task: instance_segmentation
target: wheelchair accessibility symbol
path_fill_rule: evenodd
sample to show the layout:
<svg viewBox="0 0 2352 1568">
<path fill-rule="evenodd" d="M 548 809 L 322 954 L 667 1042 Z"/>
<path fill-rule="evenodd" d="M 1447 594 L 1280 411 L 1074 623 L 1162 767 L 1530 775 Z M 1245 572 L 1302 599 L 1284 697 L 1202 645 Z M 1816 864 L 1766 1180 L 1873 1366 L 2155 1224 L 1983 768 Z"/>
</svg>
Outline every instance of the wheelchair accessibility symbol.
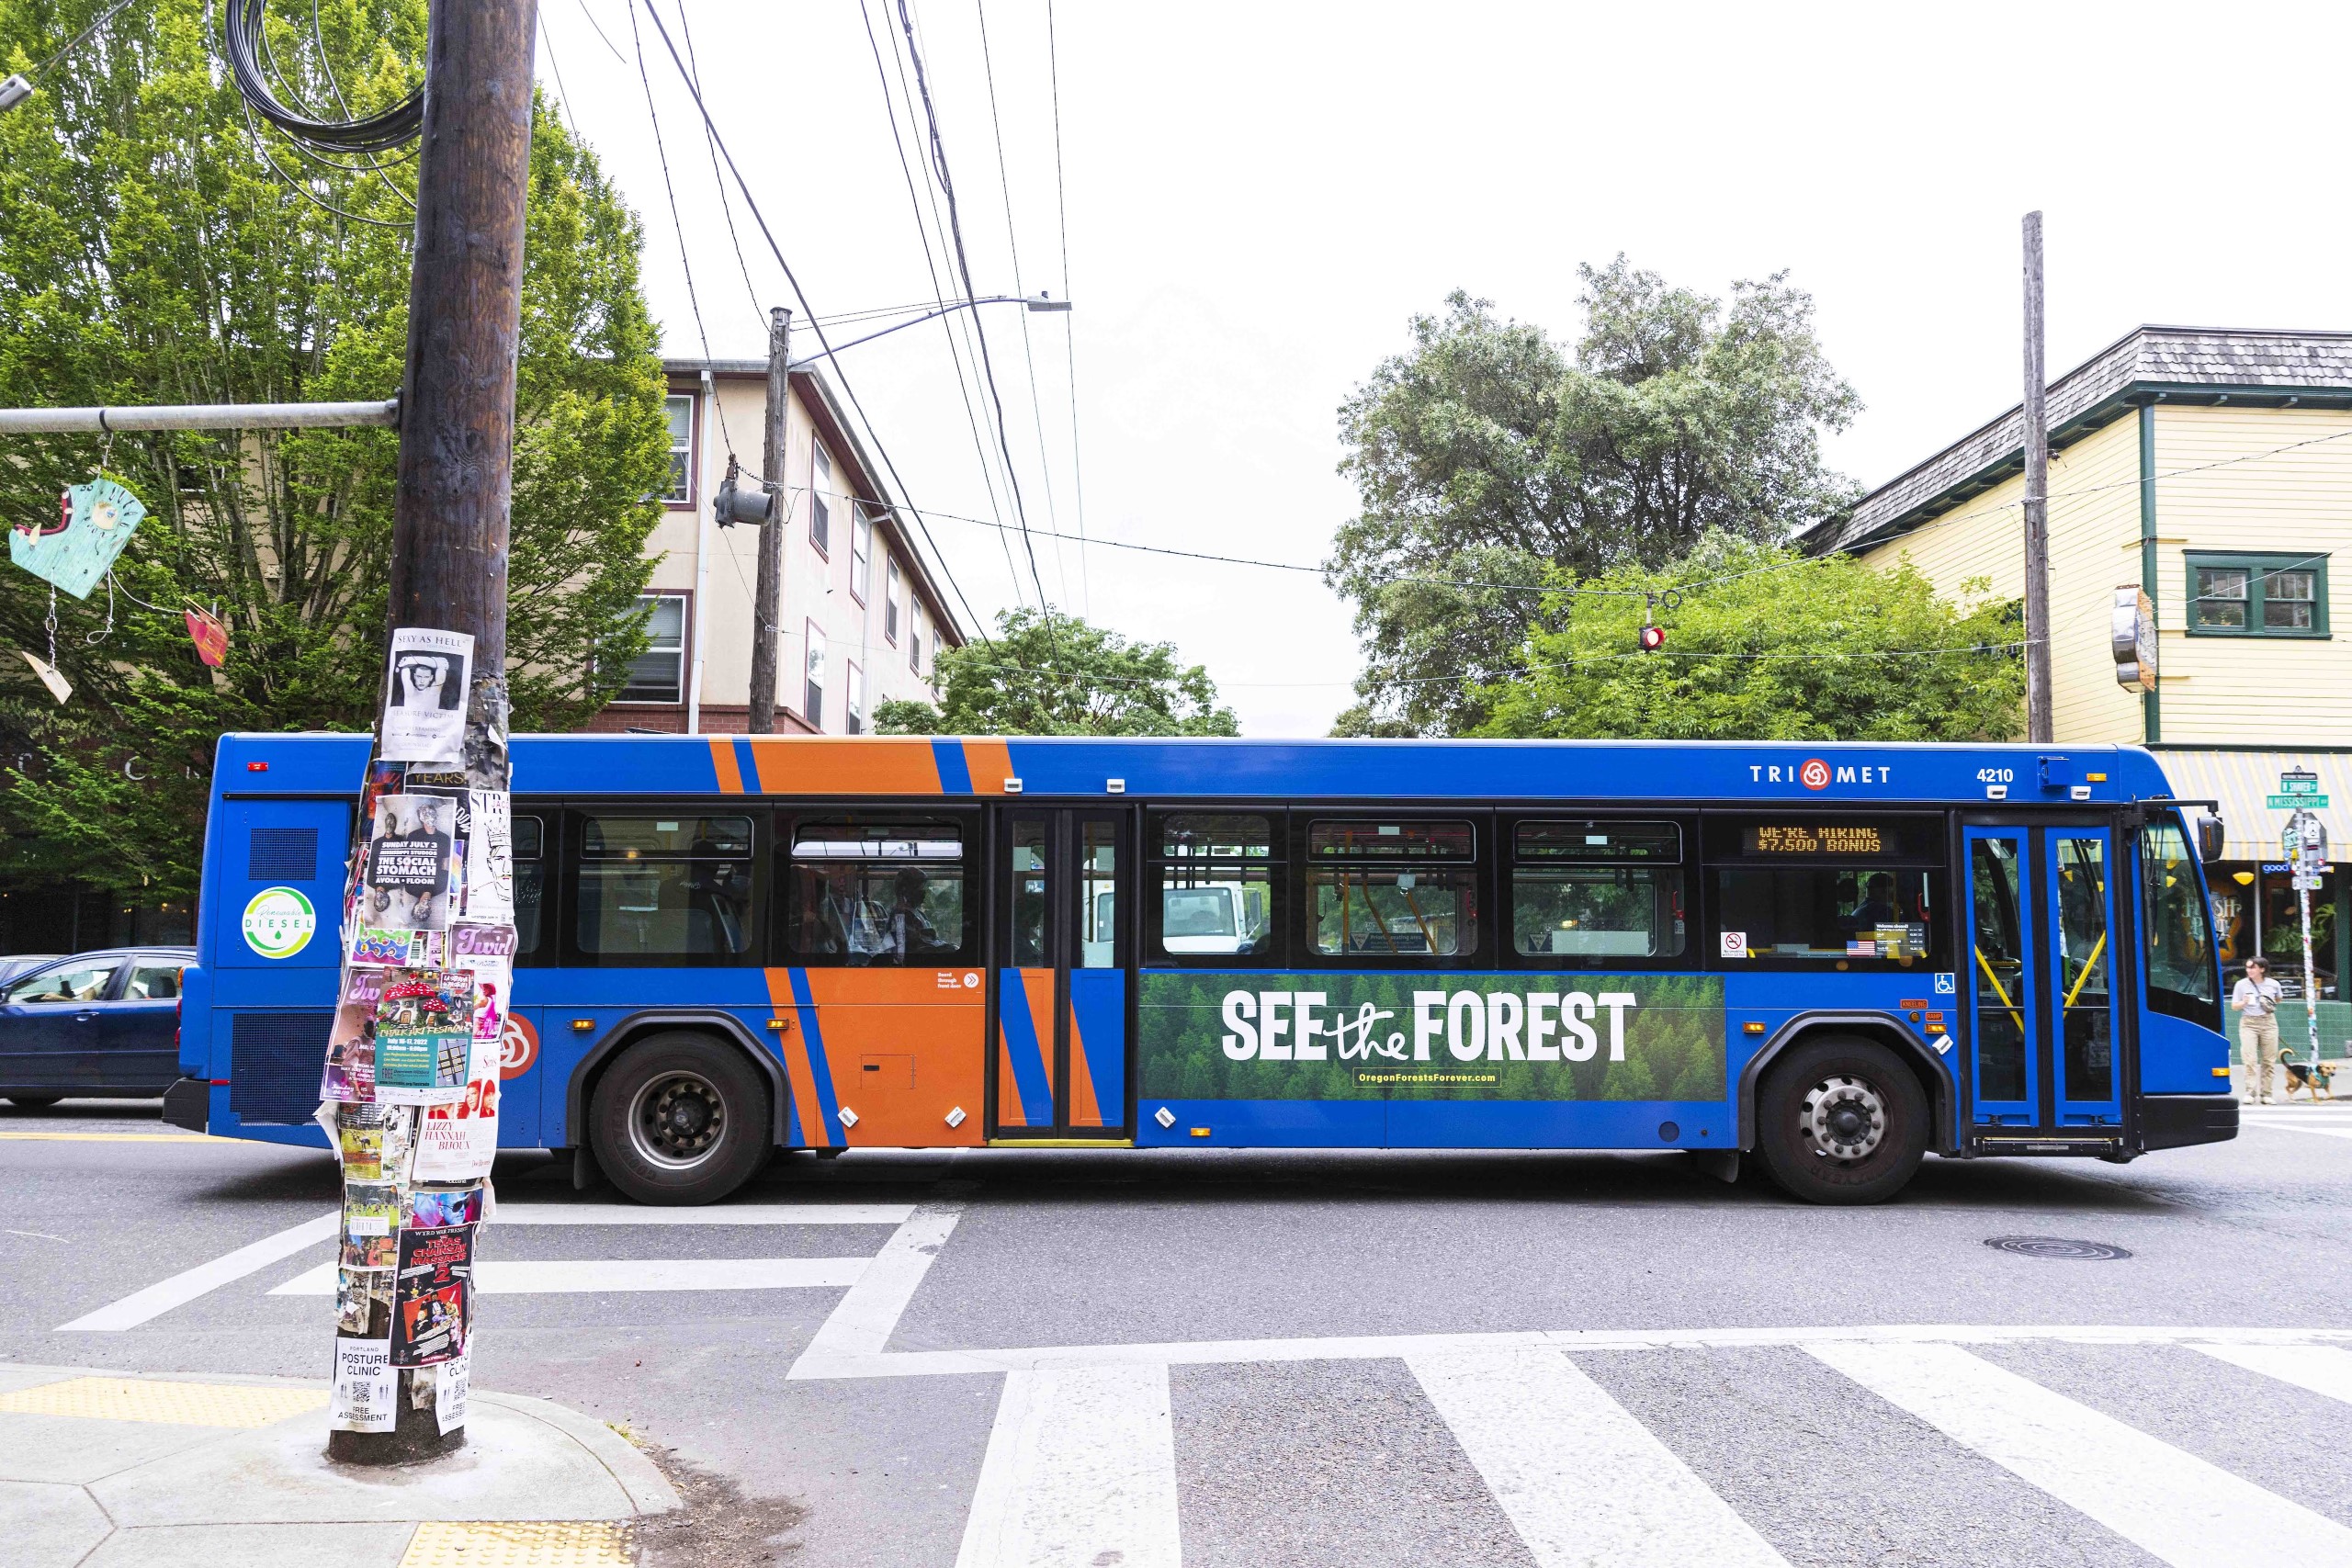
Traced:
<svg viewBox="0 0 2352 1568">
<path fill-rule="evenodd" d="M 1956 993 L 1956 975 L 1951 972 L 1937 973 L 1933 977 L 1935 993 L 1939 995 L 1952 995 Z"/>
</svg>

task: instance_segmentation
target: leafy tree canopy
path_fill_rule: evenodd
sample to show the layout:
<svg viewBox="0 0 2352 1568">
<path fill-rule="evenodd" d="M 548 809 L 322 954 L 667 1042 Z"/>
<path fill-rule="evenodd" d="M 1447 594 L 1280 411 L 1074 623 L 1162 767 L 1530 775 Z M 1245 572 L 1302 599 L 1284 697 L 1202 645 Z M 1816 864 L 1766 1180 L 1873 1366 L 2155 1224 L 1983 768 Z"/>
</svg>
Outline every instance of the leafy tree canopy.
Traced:
<svg viewBox="0 0 2352 1568">
<path fill-rule="evenodd" d="M 1845 427 L 1860 407 L 1854 392 L 1831 368 L 1814 335 L 1812 299 L 1780 275 L 1734 285 L 1728 304 L 1632 267 L 1622 255 L 1605 267 L 1580 266 L 1585 335 L 1566 349 L 1536 326 L 1496 319 L 1487 301 L 1454 292 L 1443 315 L 1416 317 L 1411 349 L 1383 363 L 1340 408 L 1345 472 L 1358 485 L 1362 512 L 1340 528 L 1324 570 L 1330 586 L 1352 602 L 1367 663 L 1339 733 L 1465 733 L 1487 715 L 1479 693 L 1514 661 L 1530 631 L 1539 585 L 1555 570 L 1581 577 L 1627 565 L 1662 567 L 1711 532 L 1774 542 L 1846 505 L 1853 488 L 1823 464 L 1820 434 Z"/>
<path fill-rule="evenodd" d="M 394 154 L 379 168 L 331 169 L 245 118 L 219 50 L 208 0 L 152 0 L 120 13 L 0 123 L 0 383 L 17 406 L 379 400 L 399 391 L 405 356 L 415 164 Z M 55 516 L 60 490 L 104 466 L 151 508 L 116 571 L 125 592 L 57 601 L 56 658 L 75 688 L 61 708 L 12 657 L 0 670 L 0 733 L 14 768 L 0 810 L 10 867 L 170 896 L 193 890 L 215 739 L 226 729 L 367 728 L 379 682 L 398 436 L 376 430 L 6 440 L 0 444 L 0 525 Z M 538 106 L 531 152 L 511 532 L 509 670 L 516 729 L 569 728 L 604 705 L 644 638 L 630 611 L 651 570 L 642 552 L 668 480 L 657 335 L 639 284 L 639 228 L 591 153 Z M 320 0 L 316 38 L 310 6 L 274 8 L 268 39 L 291 96 L 325 117 L 385 107 L 413 88 L 424 52 L 426 0 Z M 104 0 L 0 0 L 0 73 L 28 68 L 91 19 Z M 49 585 L 0 563 L 0 635 L 46 657 Z M 226 666 L 215 672 L 198 662 L 179 615 L 186 602 L 217 606 L 232 633 Z"/>
<path fill-rule="evenodd" d="M 1629 562 L 1579 581 L 1562 573 L 1524 649 L 1525 670 L 1475 694 L 1487 716 L 1476 733 L 1507 737 L 1723 739 L 1996 740 L 2021 733 L 2024 677 L 2017 603 L 1986 601 L 1963 609 L 1940 599 L 1907 560 L 1890 572 L 1842 554 L 1820 558 L 1715 532 L 1680 560 L 1657 570 Z M 1662 650 L 1637 652 L 1636 636 L 1647 614 L 1668 631 Z M 1679 592 L 1679 607 L 1650 609 L 1648 594 Z M 1986 584 L 1974 581 L 1963 592 L 1979 598 Z"/>
<path fill-rule="evenodd" d="M 994 640 L 940 649 L 935 660 L 944 698 L 938 706 L 902 699 L 878 704 L 876 728 L 885 734 L 1156 736 L 1238 736 L 1238 724 L 1231 708 L 1217 706 L 1216 687 L 1202 665 L 1182 666 L 1173 644 L 1131 642 L 1119 633 L 1072 616 L 1021 609 L 999 613 Z"/>
</svg>

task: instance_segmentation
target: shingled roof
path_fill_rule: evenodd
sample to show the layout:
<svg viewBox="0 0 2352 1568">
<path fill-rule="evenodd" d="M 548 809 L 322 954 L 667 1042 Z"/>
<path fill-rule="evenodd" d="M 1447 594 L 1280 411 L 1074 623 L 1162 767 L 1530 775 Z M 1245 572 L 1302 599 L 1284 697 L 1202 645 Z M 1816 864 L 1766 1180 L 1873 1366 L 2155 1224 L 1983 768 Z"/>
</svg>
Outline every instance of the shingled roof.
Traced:
<svg viewBox="0 0 2352 1568">
<path fill-rule="evenodd" d="M 2143 402 L 2161 400 L 2210 403 L 2226 400 L 2264 405 L 2352 405 L 2352 332 L 2246 331 L 2147 325 L 2136 329 L 2052 384 L 2047 394 L 2047 420 L 2053 448 L 2070 445 Z M 1804 547 L 1821 553 L 1875 545 L 1909 531 L 2021 470 L 2024 420 L 2020 404 L 1861 498 L 1849 513 L 1818 525 L 1800 537 Z"/>
</svg>

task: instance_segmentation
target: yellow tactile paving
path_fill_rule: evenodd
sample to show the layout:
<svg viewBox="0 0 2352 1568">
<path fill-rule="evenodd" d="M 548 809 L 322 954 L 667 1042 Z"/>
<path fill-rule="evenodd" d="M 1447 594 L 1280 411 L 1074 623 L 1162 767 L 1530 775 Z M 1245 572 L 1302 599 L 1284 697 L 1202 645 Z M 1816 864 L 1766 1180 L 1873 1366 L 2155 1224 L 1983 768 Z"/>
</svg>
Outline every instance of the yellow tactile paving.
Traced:
<svg viewBox="0 0 2352 1568">
<path fill-rule="evenodd" d="M 419 1525 L 399 1568 L 628 1568 L 635 1560 L 627 1523 L 568 1521 L 537 1522 L 427 1522 Z"/>
<path fill-rule="evenodd" d="M 241 1428 L 261 1427 L 327 1404 L 327 1393 L 318 1390 L 85 1376 L 0 1393 L 0 1413 L 32 1414 L 122 1421 Z"/>
</svg>

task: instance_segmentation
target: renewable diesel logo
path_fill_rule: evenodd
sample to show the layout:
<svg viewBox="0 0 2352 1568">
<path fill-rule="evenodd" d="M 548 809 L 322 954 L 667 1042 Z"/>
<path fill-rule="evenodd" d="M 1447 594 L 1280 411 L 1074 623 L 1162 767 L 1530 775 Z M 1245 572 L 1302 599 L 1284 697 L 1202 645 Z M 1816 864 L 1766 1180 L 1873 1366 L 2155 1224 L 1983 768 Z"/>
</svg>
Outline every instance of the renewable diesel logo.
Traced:
<svg viewBox="0 0 2352 1568">
<path fill-rule="evenodd" d="M 296 955 L 307 946 L 316 930 L 317 918 L 311 902 L 299 889 L 276 886 L 256 893 L 246 905 L 242 920 L 243 936 L 252 951 L 267 959 L 284 959 Z"/>
</svg>

